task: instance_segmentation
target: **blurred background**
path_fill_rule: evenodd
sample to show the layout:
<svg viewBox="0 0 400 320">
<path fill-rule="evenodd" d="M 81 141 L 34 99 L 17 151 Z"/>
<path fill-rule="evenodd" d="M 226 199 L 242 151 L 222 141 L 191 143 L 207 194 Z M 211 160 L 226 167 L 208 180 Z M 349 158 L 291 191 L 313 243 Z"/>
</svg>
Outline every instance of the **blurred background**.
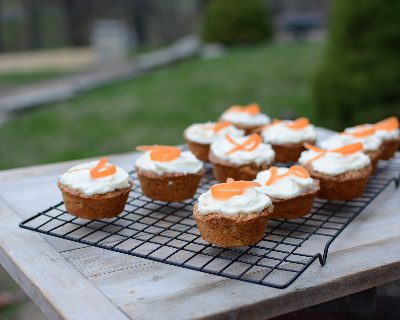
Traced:
<svg viewBox="0 0 400 320">
<path fill-rule="evenodd" d="M 168 0 L 0 0 L 0 169 L 4 169 L 130 151 L 138 144 L 182 144 L 182 130 L 191 123 L 214 120 L 232 104 L 259 103 L 263 111 L 272 117 L 291 118 L 306 116 L 315 124 L 337 130 L 359 123 L 374 122 L 391 115 L 400 116 L 400 0 Z M 0 269 L 0 319 L 39 319 L 43 317 L 10 280 Z M 389 289 L 381 288 L 375 296 L 374 309 L 369 302 L 359 313 L 341 312 L 339 318 L 376 319 L 399 315 L 390 299 L 399 299 L 399 284 L 392 284 Z"/>
</svg>

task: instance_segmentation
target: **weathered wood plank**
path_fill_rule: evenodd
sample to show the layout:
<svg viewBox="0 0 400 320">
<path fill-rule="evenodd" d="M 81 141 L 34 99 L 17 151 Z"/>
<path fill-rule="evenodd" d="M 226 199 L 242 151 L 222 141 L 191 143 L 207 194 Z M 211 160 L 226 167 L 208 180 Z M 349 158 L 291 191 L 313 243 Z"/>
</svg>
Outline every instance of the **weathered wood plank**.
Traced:
<svg viewBox="0 0 400 320">
<path fill-rule="evenodd" d="M 8 205 L 0 197 L 0 228 L 1 232 L 0 243 L 0 261 L 2 265 L 50 319 L 127 319 L 126 315 L 117 308 L 58 253 L 38 235 L 18 228 L 20 219 Z"/>
<path fill-rule="evenodd" d="M 18 266 L 13 261 L 10 270 L 17 269 L 15 277 L 22 277 L 27 287 L 34 286 L 43 295 L 36 298 L 40 303 L 49 304 L 50 311 L 56 314 L 54 308 L 64 308 L 67 302 L 57 299 L 49 303 L 47 294 L 53 297 L 52 290 L 43 275 L 48 272 L 44 265 L 42 275 L 28 274 L 25 269 L 38 268 L 36 260 L 33 267 L 26 257 L 31 257 L 28 244 L 36 249 L 36 240 L 32 242 L 33 237 L 40 240 L 39 247 L 44 249 L 43 255 L 49 256 L 44 248 L 50 248 L 51 254 L 56 254 L 56 260 L 49 264 L 53 272 L 58 269 L 51 263 L 60 264 L 70 272 L 78 270 L 84 286 L 88 285 L 112 306 L 115 305 L 131 318 L 151 319 L 155 318 L 168 319 L 197 318 L 224 318 L 265 319 L 349 294 L 400 278 L 400 218 L 399 214 L 400 191 L 390 186 L 353 221 L 332 245 L 326 266 L 321 267 L 316 263 L 288 288 L 283 290 L 275 289 L 227 279 L 159 263 L 50 237 L 42 237 L 34 233 L 17 228 L 12 219 L 4 216 L 4 205 L 0 209 L 0 228 L 6 229 L 8 233 L 0 235 L 0 260 L 10 261 L 10 252 L 21 259 Z M 75 162 L 57 164 L 0 172 L 0 193 L 22 217 L 28 217 L 52 204 L 60 201 L 61 197 L 55 184 L 57 177 Z M 128 170 L 132 168 L 136 153 L 109 157 L 116 164 Z M 3 243 L 10 232 L 18 239 L 4 249 Z M 307 244 L 307 249 L 314 249 L 321 246 L 317 238 Z M 65 289 L 66 292 L 76 292 L 82 283 L 78 282 Z M 45 242 L 43 238 L 65 257 L 65 261 Z M 56 273 L 54 282 L 64 283 L 62 279 L 57 279 L 63 273 Z M 43 281 L 35 285 L 34 277 L 38 277 Z M 24 244 L 26 248 L 20 253 L 20 247 Z M 30 289 L 32 296 L 36 294 L 35 289 Z M 8 213 L 10 208 L 6 206 Z"/>
</svg>

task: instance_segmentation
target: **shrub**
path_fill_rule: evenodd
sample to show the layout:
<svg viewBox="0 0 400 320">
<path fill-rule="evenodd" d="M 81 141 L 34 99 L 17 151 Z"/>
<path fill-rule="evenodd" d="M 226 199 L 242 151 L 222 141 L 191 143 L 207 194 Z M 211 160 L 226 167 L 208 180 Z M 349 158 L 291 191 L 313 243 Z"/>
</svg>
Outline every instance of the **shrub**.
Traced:
<svg viewBox="0 0 400 320">
<path fill-rule="evenodd" d="M 203 40 L 207 42 L 219 42 L 229 45 L 236 44 L 253 43 L 267 40 L 271 38 L 272 34 L 272 27 L 269 15 L 267 14 L 267 10 L 263 5 L 261 0 L 210 0 L 207 6 L 205 22 L 203 26 L 202 35 Z"/>
<path fill-rule="evenodd" d="M 314 80 L 313 89 L 318 115 L 324 124 L 339 129 L 356 123 L 373 122 L 390 115 L 400 115 L 400 29 L 399 25 L 400 13 L 400 1 L 390 0 L 365 0 L 361 1 L 335 0 L 331 11 L 329 31 L 330 33 L 324 58 Z"/>
</svg>

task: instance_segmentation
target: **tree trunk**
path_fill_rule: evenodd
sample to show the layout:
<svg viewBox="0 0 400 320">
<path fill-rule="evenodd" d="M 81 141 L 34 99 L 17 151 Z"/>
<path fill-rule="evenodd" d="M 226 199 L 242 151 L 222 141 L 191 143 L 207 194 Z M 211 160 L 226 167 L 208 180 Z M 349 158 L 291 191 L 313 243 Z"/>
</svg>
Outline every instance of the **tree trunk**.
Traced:
<svg viewBox="0 0 400 320">
<path fill-rule="evenodd" d="M 28 19 L 27 20 L 27 33 L 28 43 L 29 49 L 38 49 L 42 47 L 42 36 L 40 28 L 40 12 L 41 0 L 25 0 L 25 8 L 27 12 Z"/>
<path fill-rule="evenodd" d="M 84 24 L 87 22 L 85 18 L 87 13 L 86 6 L 88 5 L 87 1 L 71 0 L 62 0 L 62 3 L 65 15 L 65 19 L 66 31 L 69 43 L 73 46 L 81 46 L 86 44 L 86 32 L 84 32 Z"/>
</svg>

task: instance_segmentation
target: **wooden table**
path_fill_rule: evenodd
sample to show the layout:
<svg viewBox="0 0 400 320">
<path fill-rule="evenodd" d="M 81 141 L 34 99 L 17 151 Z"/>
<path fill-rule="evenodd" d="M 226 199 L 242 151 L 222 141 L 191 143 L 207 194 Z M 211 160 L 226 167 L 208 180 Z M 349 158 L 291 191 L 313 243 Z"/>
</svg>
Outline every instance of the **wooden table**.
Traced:
<svg viewBox="0 0 400 320">
<path fill-rule="evenodd" d="M 63 163 L 9 170 L 0 172 L 0 261 L 2 265 L 50 319 L 170 319 L 205 318 L 264 319 L 314 305 L 380 285 L 400 278 L 400 190 L 391 185 L 354 220 L 334 242 L 330 249 L 327 264 L 322 267 L 316 262 L 287 289 L 277 289 L 228 279 L 84 245 L 35 233 L 18 227 L 20 221 L 60 201 L 61 196 L 56 186 L 57 177 L 76 162 Z M 110 156 L 110 161 L 128 170 L 132 168 L 135 154 Z"/>
</svg>

